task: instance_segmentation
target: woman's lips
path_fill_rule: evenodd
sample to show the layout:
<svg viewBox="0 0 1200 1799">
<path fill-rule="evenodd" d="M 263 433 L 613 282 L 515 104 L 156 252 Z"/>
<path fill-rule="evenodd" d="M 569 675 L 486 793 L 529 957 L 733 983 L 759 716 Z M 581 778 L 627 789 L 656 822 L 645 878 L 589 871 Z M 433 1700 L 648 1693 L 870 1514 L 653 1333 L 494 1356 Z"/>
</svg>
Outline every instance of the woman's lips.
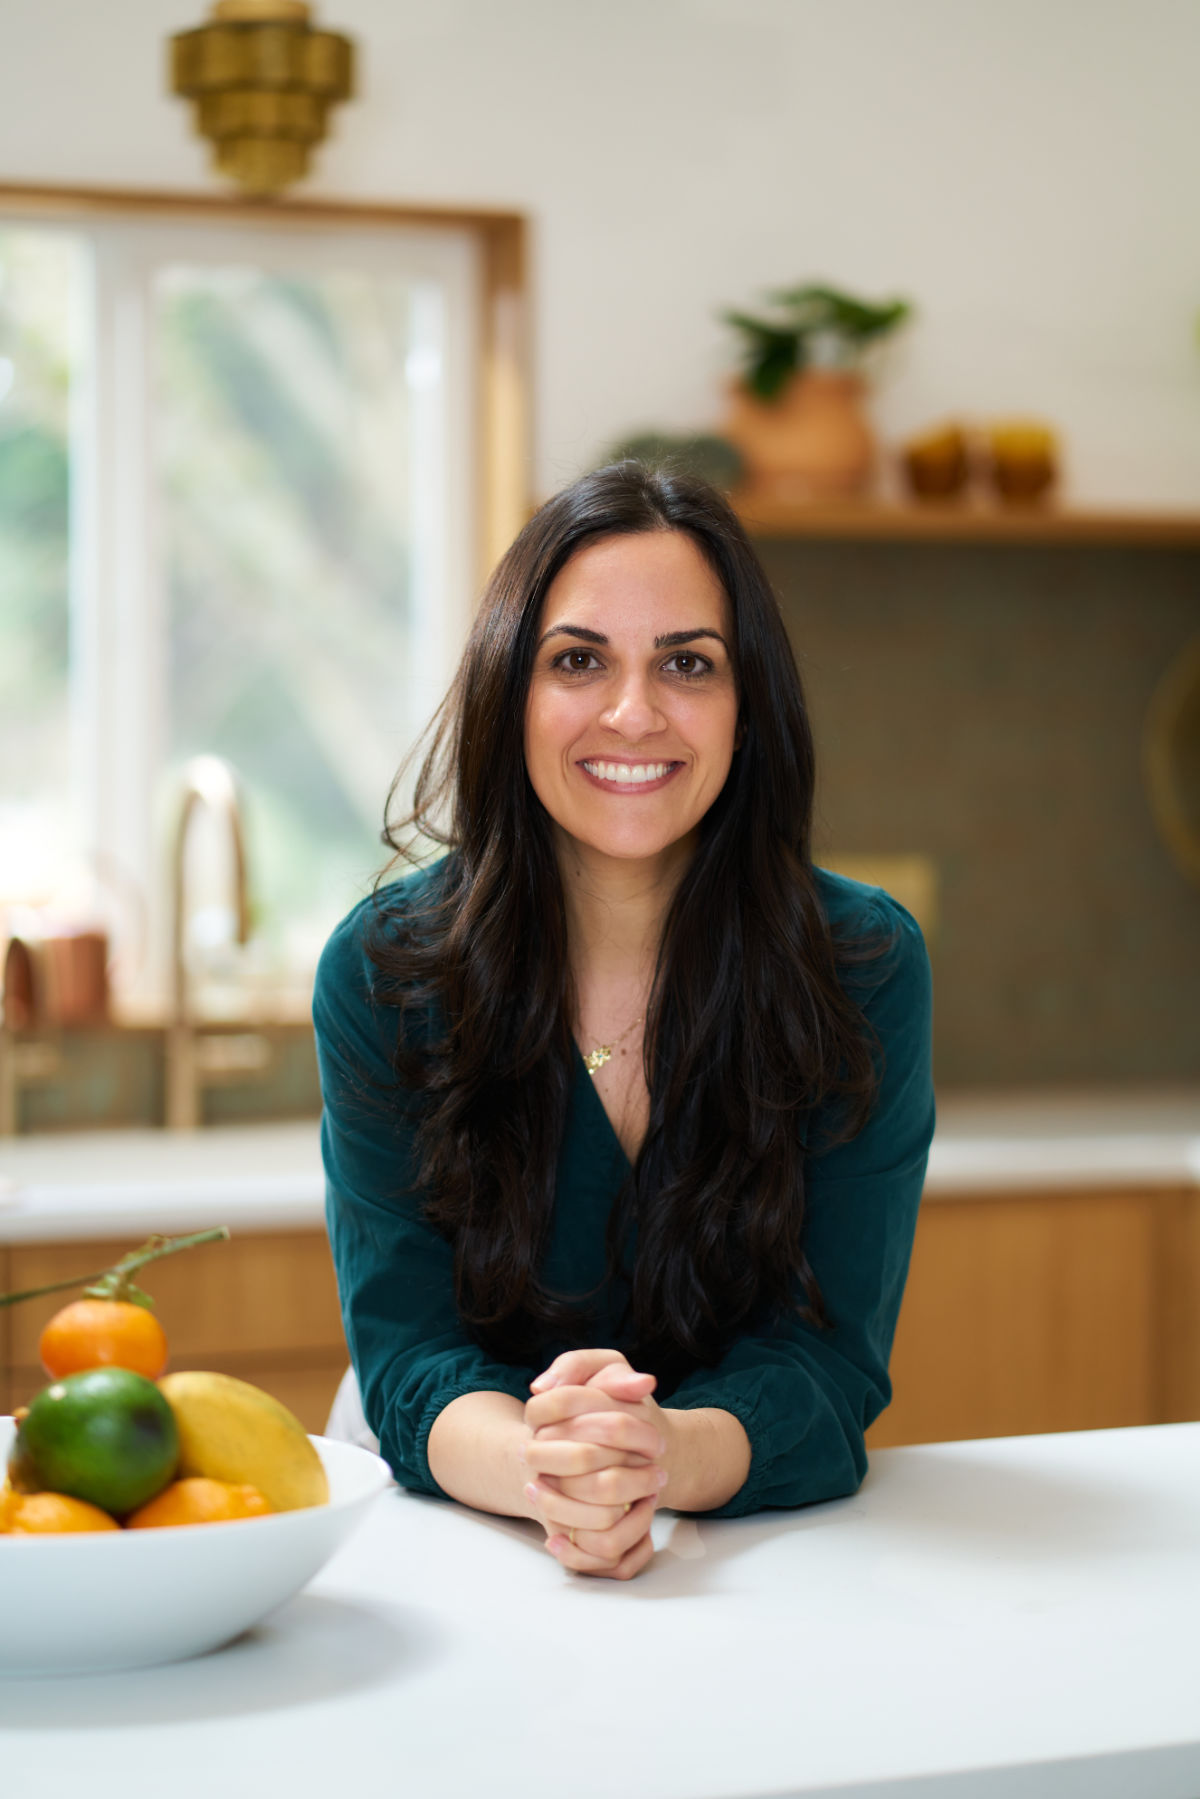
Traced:
<svg viewBox="0 0 1200 1799">
<path fill-rule="evenodd" d="M 678 761 L 615 762 L 607 759 L 589 758 L 578 763 L 590 783 L 604 791 L 626 795 L 640 795 L 657 791 L 664 787 L 684 764 Z"/>
</svg>

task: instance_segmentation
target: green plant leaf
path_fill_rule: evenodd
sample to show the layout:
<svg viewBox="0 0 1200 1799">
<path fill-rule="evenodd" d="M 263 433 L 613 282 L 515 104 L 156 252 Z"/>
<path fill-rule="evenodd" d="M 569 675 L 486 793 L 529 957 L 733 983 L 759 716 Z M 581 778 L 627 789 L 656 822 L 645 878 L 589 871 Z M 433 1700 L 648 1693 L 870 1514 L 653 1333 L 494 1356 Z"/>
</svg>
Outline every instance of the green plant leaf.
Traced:
<svg viewBox="0 0 1200 1799">
<path fill-rule="evenodd" d="M 912 312 L 911 303 L 901 299 L 875 304 L 858 300 L 842 291 L 823 284 L 809 284 L 798 288 L 777 290 L 768 295 L 772 303 L 790 312 L 800 329 L 832 332 L 855 344 L 864 343 L 893 329 Z"/>
<path fill-rule="evenodd" d="M 742 375 L 747 390 L 768 403 L 777 398 L 792 375 L 804 366 L 806 355 L 801 335 L 795 328 L 761 319 L 736 311 L 727 311 L 721 316 L 743 335 Z"/>
</svg>

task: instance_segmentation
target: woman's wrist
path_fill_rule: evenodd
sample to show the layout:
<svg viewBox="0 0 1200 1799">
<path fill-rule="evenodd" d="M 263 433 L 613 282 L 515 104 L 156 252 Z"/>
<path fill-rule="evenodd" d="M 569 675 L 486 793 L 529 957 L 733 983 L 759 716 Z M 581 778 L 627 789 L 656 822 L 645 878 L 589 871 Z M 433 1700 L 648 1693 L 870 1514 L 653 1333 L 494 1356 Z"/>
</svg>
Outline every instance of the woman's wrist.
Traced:
<svg viewBox="0 0 1200 1799">
<path fill-rule="evenodd" d="M 661 1461 L 669 1476 L 660 1501 L 672 1510 L 702 1512 L 716 1509 L 731 1500 L 744 1484 L 751 1467 L 751 1446 L 746 1430 L 738 1418 L 722 1409 L 706 1407 L 688 1410 L 663 1407 L 660 1414 L 668 1447 Z"/>
<path fill-rule="evenodd" d="M 524 1407 L 519 1399 L 492 1389 L 457 1396 L 439 1413 L 428 1436 L 427 1454 L 433 1479 L 449 1496 L 478 1510 L 506 1516 L 531 1517 L 535 1513 L 523 1490 L 530 1477 L 521 1458 L 521 1450 L 532 1434 L 524 1420 Z"/>
</svg>

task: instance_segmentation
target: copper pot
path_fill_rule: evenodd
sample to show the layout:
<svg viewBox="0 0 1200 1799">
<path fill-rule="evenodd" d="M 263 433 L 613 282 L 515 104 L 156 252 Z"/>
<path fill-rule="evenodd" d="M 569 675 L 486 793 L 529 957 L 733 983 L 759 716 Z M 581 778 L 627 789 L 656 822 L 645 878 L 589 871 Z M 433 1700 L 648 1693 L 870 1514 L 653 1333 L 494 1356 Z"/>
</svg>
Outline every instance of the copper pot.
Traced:
<svg viewBox="0 0 1200 1799">
<path fill-rule="evenodd" d="M 104 932 L 89 927 L 37 936 L 29 932 L 8 942 L 4 967 L 4 1023 L 12 1030 L 27 1030 L 48 1027 L 85 1027 L 103 1024 L 109 1016 L 108 939 Z"/>
</svg>

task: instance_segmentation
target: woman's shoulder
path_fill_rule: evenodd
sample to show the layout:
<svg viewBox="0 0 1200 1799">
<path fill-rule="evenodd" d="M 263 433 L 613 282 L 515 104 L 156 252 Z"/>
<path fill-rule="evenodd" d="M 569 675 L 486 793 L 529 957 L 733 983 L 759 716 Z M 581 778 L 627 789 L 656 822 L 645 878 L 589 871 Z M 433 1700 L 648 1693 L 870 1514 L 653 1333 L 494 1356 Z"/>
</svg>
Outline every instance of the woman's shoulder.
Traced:
<svg viewBox="0 0 1200 1799">
<path fill-rule="evenodd" d="M 314 986 L 314 1005 L 331 995 L 363 990 L 379 998 L 379 963 L 372 951 L 398 939 L 412 922 L 436 909 L 444 893 L 450 858 L 445 856 L 429 866 L 416 869 L 394 881 L 381 885 L 355 905 L 332 931 L 318 962 Z"/>
<path fill-rule="evenodd" d="M 913 915 L 886 890 L 816 866 L 814 873 L 818 895 L 833 937 L 845 984 L 869 994 L 880 988 L 908 987 L 923 991 L 929 986 L 929 962 L 923 931 Z"/>
<path fill-rule="evenodd" d="M 833 932 L 837 937 L 855 937 L 879 932 L 921 935 L 920 928 L 910 912 L 886 890 L 814 865 L 813 872 L 821 904 Z"/>
</svg>

